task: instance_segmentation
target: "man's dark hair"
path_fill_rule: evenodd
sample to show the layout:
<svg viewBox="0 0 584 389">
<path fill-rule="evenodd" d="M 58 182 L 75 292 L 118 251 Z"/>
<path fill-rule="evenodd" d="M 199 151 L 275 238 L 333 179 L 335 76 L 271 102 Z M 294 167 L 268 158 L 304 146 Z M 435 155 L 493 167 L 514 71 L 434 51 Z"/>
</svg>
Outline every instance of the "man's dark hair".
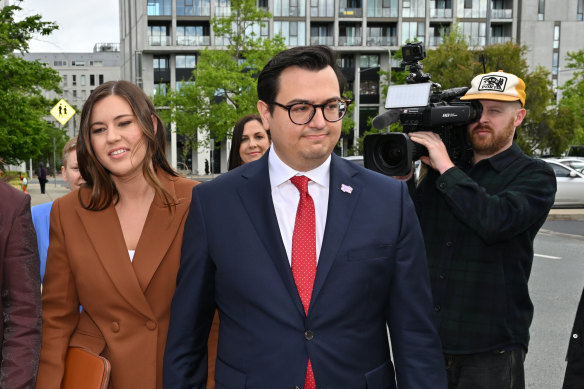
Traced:
<svg viewBox="0 0 584 389">
<path fill-rule="evenodd" d="M 341 96 L 344 91 L 346 82 L 341 70 L 336 63 L 336 54 L 327 46 L 318 45 L 316 46 L 301 46 L 292 48 L 281 52 L 271 59 L 259 74 L 257 88 L 258 98 L 268 104 L 270 109 L 270 113 L 273 113 L 274 106 L 273 104 L 279 91 L 280 76 L 283 70 L 289 67 L 296 66 L 302 69 L 313 71 L 318 71 L 330 66 L 334 71 L 338 80 Z"/>
</svg>

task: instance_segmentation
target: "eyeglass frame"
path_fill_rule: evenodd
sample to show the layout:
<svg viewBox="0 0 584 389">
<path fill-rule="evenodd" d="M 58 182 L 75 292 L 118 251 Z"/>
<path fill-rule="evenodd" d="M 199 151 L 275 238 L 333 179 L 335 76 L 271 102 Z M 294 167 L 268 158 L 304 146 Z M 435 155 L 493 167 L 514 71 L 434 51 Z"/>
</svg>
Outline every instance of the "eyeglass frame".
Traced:
<svg viewBox="0 0 584 389">
<path fill-rule="evenodd" d="M 348 108 L 352 101 L 351 99 L 346 99 L 343 98 L 339 99 L 332 99 L 323 104 L 312 104 L 305 102 L 299 102 L 288 105 L 284 105 L 275 101 L 271 102 L 267 104 L 273 104 L 282 108 L 288 111 L 288 115 L 291 122 L 297 125 L 304 125 L 309 123 L 313 119 L 316 114 L 317 108 L 320 108 L 322 112 L 324 120 L 332 123 L 337 122 L 341 120 L 345 117 L 348 112 Z M 324 111 L 324 107 L 332 101 L 344 102 L 347 106 L 344 114 L 339 119 L 335 120 L 330 120 L 326 118 Z M 309 105 L 313 107 L 313 111 L 311 116 L 306 122 L 302 123 L 298 123 L 293 120 L 291 116 L 291 108 L 294 106 L 300 104 Z"/>
</svg>

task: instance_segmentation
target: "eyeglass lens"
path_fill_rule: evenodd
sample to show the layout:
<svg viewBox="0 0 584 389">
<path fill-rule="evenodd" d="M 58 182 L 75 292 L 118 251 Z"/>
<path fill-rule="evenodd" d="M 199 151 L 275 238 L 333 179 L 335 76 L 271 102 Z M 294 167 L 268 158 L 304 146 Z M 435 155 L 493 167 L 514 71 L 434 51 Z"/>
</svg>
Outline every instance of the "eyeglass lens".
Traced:
<svg viewBox="0 0 584 389">
<path fill-rule="evenodd" d="M 298 103 L 290 106 L 289 112 L 290 114 L 290 119 L 297 124 L 306 124 L 314 117 L 317 107 L 306 103 Z M 336 101 L 332 101 L 319 108 L 321 108 L 325 119 L 330 122 L 334 122 L 343 118 L 347 110 L 345 101 L 338 100 Z"/>
</svg>

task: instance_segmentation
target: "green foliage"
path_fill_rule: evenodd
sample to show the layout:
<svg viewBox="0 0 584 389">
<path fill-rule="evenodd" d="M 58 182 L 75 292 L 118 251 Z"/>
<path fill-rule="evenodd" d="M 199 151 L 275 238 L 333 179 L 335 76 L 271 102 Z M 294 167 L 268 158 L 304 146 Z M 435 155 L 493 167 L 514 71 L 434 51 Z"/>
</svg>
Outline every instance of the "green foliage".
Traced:
<svg viewBox="0 0 584 389">
<path fill-rule="evenodd" d="M 583 116 L 584 108 L 584 49 L 577 52 L 568 52 L 568 59 L 567 69 L 574 69 L 573 77 L 562 86 L 562 97 L 558 105 L 555 128 L 564 135 L 562 146 L 557 154 L 564 153 L 569 145 L 580 145 L 584 144 L 584 120 Z"/>
<path fill-rule="evenodd" d="M 16 55 L 14 51 L 26 52 L 28 48 L 28 42 L 34 34 L 47 35 L 58 27 L 50 22 L 43 22 L 40 15 L 29 16 L 19 21 L 15 21 L 15 14 L 22 9 L 17 4 L 0 9 L 0 157 L 4 163 L 15 163 L 31 158 L 39 158 L 45 155 L 50 155 L 52 148 L 52 137 L 63 138 L 62 132 L 43 119 L 48 113 L 54 103 L 42 97 L 42 90 L 51 90 L 60 92 L 59 86 L 60 78 L 57 72 L 46 65 L 37 61 L 29 62 Z"/>
<path fill-rule="evenodd" d="M 207 145 L 209 140 L 221 141 L 230 136 L 233 126 L 241 116 L 251 113 L 257 113 L 257 74 L 274 55 L 286 48 L 283 38 L 279 36 L 273 39 L 260 38 L 256 32 L 271 17 L 270 13 L 256 6 L 255 0 L 231 0 L 231 16 L 211 19 L 211 25 L 216 37 L 223 37 L 228 43 L 224 49 L 205 49 L 198 59 L 198 63 L 193 75 L 195 82 L 184 86 L 177 92 L 171 93 L 165 97 L 155 97 L 155 105 L 168 107 L 167 119 L 173 119 L 177 126 L 177 133 L 183 134 L 192 147 Z"/>
</svg>

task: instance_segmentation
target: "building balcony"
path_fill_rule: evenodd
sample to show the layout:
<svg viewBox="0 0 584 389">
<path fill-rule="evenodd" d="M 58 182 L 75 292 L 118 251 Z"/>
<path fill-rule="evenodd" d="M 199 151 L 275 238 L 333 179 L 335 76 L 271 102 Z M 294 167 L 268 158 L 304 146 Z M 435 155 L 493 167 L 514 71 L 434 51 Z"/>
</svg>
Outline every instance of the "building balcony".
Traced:
<svg viewBox="0 0 584 389">
<path fill-rule="evenodd" d="M 177 39 L 177 46 L 209 46 L 210 44 L 210 36 L 178 36 Z"/>
<path fill-rule="evenodd" d="M 184 16 L 210 16 L 210 5 L 208 4 L 203 4 L 197 7 L 189 7 L 179 8 L 177 11 L 177 17 Z"/>
<path fill-rule="evenodd" d="M 332 46 L 333 44 L 333 37 L 331 36 L 311 36 L 310 41 L 310 45 L 323 45 Z"/>
<path fill-rule="evenodd" d="M 429 39 L 429 46 L 439 46 L 441 45 L 443 41 L 443 37 L 441 36 L 430 36 Z"/>
<path fill-rule="evenodd" d="M 386 36 L 382 37 L 368 37 L 366 43 L 367 46 L 397 46 L 397 36 Z"/>
<path fill-rule="evenodd" d="M 361 8 L 344 8 L 339 10 L 339 17 L 344 18 L 361 18 L 363 15 L 363 9 Z"/>
<path fill-rule="evenodd" d="M 151 46 L 169 46 L 172 44 L 171 37 L 169 36 L 149 36 L 148 38 L 150 47 Z"/>
<path fill-rule="evenodd" d="M 490 44 L 504 44 L 510 42 L 512 42 L 512 37 L 508 36 L 500 36 L 496 37 L 490 37 Z"/>
<path fill-rule="evenodd" d="M 375 8 L 369 7 L 367 9 L 367 16 L 373 18 L 398 18 L 398 9 L 396 8 L 385 8 L 379 7 Z"/>
<path fill-rule="evenodd" d="M 452 18 L 452 9 L 446 8 L 430 8 L 430 17 L 433 18 L 448 18 L 448 19 Z"/>
<path fill-rule="evenodd" d="M 491 18 L 494 19 L 512 19 L 513 15 L 512 13 L 512 9 L 491 9 Z"/>
<path fill-rule="evenodd" d="M 361 46 L 362 42 L 362 40 L 361 36 L 339 36 L 338 46 Z"/>
</svg>

